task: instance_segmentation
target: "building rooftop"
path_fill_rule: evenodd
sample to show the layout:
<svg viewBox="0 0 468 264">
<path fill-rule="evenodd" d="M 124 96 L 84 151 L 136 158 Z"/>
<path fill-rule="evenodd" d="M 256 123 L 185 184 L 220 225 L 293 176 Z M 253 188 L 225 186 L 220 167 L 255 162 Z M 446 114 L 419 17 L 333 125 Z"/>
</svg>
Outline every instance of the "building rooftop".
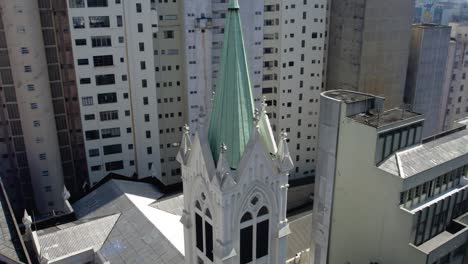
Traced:
<svg viewBox="0 0 468 264">
<path fill-rule="evenodd" d="M 440 166 L 445 163 L 458 158 L 464 157 L 468 160 L 468 130 L 464 129 L 445 136 L 410 148 L 405 150 L 399 151 L 392 155 L 378 166 L 381 169 L 389 173 L 405 178 L 413 176 L 435 167 Z"/>
<path fill-rule="evenodd" d="M 288 246 L 287 259 L 290 259 L 296 256 L 296 254 L 300 252 L 304 252 L 309 249 L 312 242 L 312 212 L 308 211 L 297 216 L 288 216 L 290 227 L 291 233 L 288 237 Z"/>
<path fill-rule="evenodd" d="M 368 94 L 358 92 L 354 91 L 342 90 L 330 90 L 332 91 L 327 91 L 322 93 L 323 95 L 337 100 L 342 101 L 348 104 L 360 101 L 369 100 L 367 99 L 375 98 L 376 96 Z"/>
<path fill-rule="evenodd" d="M 416 24 L 413 24 L 413 27 L 430 28 L 450 28 L 449 26 L 437 24 L 429 23 L 420 23 Z"/>
<path fill-rule="evenodd" d="M 76 254 L 92 248 L 103 258 L 111 263 L 148 263 L 175 264 L 184 263 L 183 225 L 179 222 L 181 216 L 173 213 L 182 212 L 170 207 L 181 203 L 179 196 L 164 199 L 163 193 L 152 184 L 145 183 L 111 179 L 78 201 L 73 205 L 78 221 L 43 230 L 37 231 L 40 247 L 46 249 L 47 258 L 51 261 Z M 164 204 L 158 206 L 158 199 L 162 199 Z M 164 211 L 171 208 L 170 212 Z"/>
<path fill-rule="evenodd" d="M 363 124 L 377 128 L 381 127 L 397 122 L 415 118 L 420 116 L 422 121 L 422 115 L 417 113 L 412 112 L 397 108 L 391 109 L 380 113 L 376 111 L 370 111 L 366 113 L 360 113 L 349 117 L 356 121 Z"/>
<path fill-rule="evenodd" d="M 3 260 L 9 263 L 30 263 L 29 258 L 26 252 L 25 247 L 23 242 L 15 219 L 14 218 L 13 212 L 9 203 L 7 194 L 6 193 L 3 184 L 0 179 L 0 264 Z"/>
</svg>

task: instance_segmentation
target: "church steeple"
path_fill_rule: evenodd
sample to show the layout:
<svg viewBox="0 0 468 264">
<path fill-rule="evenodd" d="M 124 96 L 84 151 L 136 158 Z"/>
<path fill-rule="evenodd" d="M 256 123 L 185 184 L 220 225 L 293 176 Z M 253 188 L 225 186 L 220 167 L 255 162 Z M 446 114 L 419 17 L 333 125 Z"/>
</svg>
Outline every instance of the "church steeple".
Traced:
<svg viewBox="0 0 468 264">
<path fill-rule="evenodd" d="M 237 0 L 231 0 L 229 4 L 225 25 L 225 29 L 222 56 L 216 87 L 216 92 L 211 115 L 208 133 L 209 145 L 216 163 L 218 159 L 221 144 L 225 144 L 227 148 L 225 155 L 228 162 L 231 168 L 236 169 L 243 153 L 248 142 L 254 126 L 254 108 L 253 99 L 245 50 L 238 4 Z"/>
</svg>

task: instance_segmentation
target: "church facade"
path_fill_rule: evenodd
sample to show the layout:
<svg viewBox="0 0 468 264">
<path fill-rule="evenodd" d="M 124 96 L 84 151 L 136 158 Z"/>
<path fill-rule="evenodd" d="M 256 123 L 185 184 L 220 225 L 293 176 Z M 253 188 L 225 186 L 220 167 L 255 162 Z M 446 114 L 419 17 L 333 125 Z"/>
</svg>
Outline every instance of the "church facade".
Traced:
<svg viewBox="0 0 468 264">
<path fill-rule="evenodd" d="M 216 263 L 272 263 L 286 263 L 287 237 L 290 232 L 286 216 L 288 173 L 293 167 L 287 144 L 287 136 L 284 132 L 277 143 L 274 138 L 265 109 L 254 109 L 252 93 L 244 47 L 238 2 L 231 0 L 227 14 L 221 68 L 218 77 L 212 112 L 207 126 L 201 128 L 192 139 L 186 126 L 177 159 L 182 165 L 182 177 L 184 193 L 184 208 L 181 220 L 184 226 L 185 260 L 187 264 Z"/>
</svg>

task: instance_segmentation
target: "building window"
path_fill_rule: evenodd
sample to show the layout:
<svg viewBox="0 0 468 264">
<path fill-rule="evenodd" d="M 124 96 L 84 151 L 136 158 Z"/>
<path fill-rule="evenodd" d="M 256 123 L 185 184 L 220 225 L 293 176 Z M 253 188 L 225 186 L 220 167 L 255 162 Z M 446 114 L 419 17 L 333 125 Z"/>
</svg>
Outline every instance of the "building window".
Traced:
<svg viewBox="0 0 468 264">
<path fill-rule="evenodd" d="M 109 36 L 93 36 L 92 38 L 91 36 L 92 46 L 93 47 L 108 47 L 112 46 L 111 41 L 111 37 Z"/>
<path fill-rule="evenodd" d="M 49 176 L 49 171 L 48 170 L 45 170 L 41 171 L 41 176 Z"/>
<path fill-rule="evenodd" d="M 70 8 L 84 8 L 85 6 L 85 0 L 70 0 L 69 2 Z"/>
<path fill-rule="evenodd" d="M 87 97 L 82 97 L 82 105 L 84 106 L 88 106 L 93 105 L 93 97 L 91 96 L 85 96 Z"/>
<path fill-rule="evenodd" d="M 123 25 L 123 20 L 121 15 L 119 15 L 116 17 L 117 23 L 117 27 L 122 27 Z"/>
<path fill-rule="evenodd" d="M 142 81 L 142 88 L 147 88 L 147 81 L 148 80 L 144 79 Z"/>
<path fill-rule="evenodd" d="M 121 144 L 115 144 L 111 145 L 103 146 L 103 151 L 104 155 L 109 155 L 113 154 L 122 153 L 122 148 Z"/>
<path fill-rule="evenodd" d="M 112 161 L 114 162 L 109 162 L 105 163 L 106 172 L 107 171 L 109 171 L 120 170 L 124 168 L 123 161 Z"/>
<path fill-rule="evenodd" d="M 99 130 L 87 130 L 89 131 L 85 131 L 85 136 L 86 140 L 95 140 L 99 139 Z"/>
<path fill-rule="evenodd" d="M 33 126 L 35 127 L 39 127 L 40 125 L 40 121 L 36 120 L 34 121 L 33 122 Z"/>
<path fill-rule="evenodd" d="M 136 3 L 136 11 L 137 13 L 141 13 L 142 12 L 142 8 L 141 3 Z"/>
<path fill-rule="evenodd" d="M 97 149 L 89 149 L 88 154 L 89 152 L 89 157 L 95 157 L 100 155 L 99 150 L 100 149 L 95 148 Z"/>
<path fill-rule="evenodd" d="M 29 49 L 26 47 L 21 47 L 21 54 L 29 54 Z"/>
<path fill-rule="evenodd" d="M 40 160 L 46 160 L 46 153 L 40 153 L 39 156 Z"/>
<path fill-rule="evenodd" d="M 146 68 L 146 62 L 144 61 L 140 61 L 140 66 L 141 70 L 145 70 Z"/>
<path fill-rule="evenodd" d="M 35 89 L 34 84 L 28 84 L 27 86 L 27 90 L 30 91 L 34 91 Z"/>
<path fill-rule="evenodd" d="M 152 154 L 152 147 L 147 147 L 147 154 Z"/>
<path fill-rule="evenodd" d="M 146 131 L 146 138 L 151 138 L 151 131 Z"/>
<path fill-rule="evenodd" d="M 212 224 L 213 222 L 211 213 L 208 207 L 203 209 L 199 201 L 195 201 L 195 229 L 196 243 L 198 259 L 203 261 L 204 259 L 207 263 L 209 259 L 209 261 L 213 261 L 213 231 Z M 202 198 L 205 197 L 205 193 L 201 193 Z"/>
<path fill-rule="evenodd" d="M 143 103 L 144 105 L 148 105 L 149 102 L 148 97 L 143 97 Z"/>
<path fill-rule="evenodd" d="M 46 192 L 51 192 L 52 191 L 52 187 L 50 186 L 45 186 L 44 188 Z"/>
<path fill-rule="evenodd" d="M 137 26 L 138 32 L 141 32 L 139 33 L 143 32 L 143 24 L 142 23 L 138 23 Z"/>
<path fill-rule="evenodd" d="M 95 77 L 96 85 L 98 86 L 102 85 L 106 85 L 115 84 L 115 75 L 113 74 L 106 74 L 102 75 L 96 75 Z"/>
<path fill-rule="evenodd" d="M 268 254 L 269 242 L 270 239 L 269 234 L 269 212 L 266 206 L 262 206 L 257 212 L 245 212 L 242 216 L 240 223 L 240 263 L 243 264 L 249 263 L 256 259 L 265 259 Z M 254 196 L 250 201 L 254 206 L 258 201 L 258 197 Z M 255 244 L 255 251 L 254 248 L 254 242 Z"/>
<path fill-rule="evenodd" d="M 91 171 L 100 171 L 101 169 L 101 165 L 93 165 L 95 166 L 91 166 Z"/>
<path fill-rule="evenodd" d="M 87 0 L 88 5 L 86 6 L 91 7 L 107 7 L 108 5 L 108 4 L 107 0 Z"/>
<path fill-rule="evenodd" d="M 73 23 L 73 27 L 76 29 L 81 28 L 85 28 L 85 22 L 84 17 L 73 17 L 72 19 Z"/>
<path fill-rule="evenodd" d="M 78 59 L 77 62 L 78 65 L 88 65 L 89 63 L 88 59 Z"/>
<path fill-rule="evenodd" d="M 102 55 L 100 56 L 93 56 L 93 62 L 95 67 L 108 66 L 112 66 L 113 64 L 113 56 L 111 55 Z"/>
<path fill-rule="evenodd" d="M 90 16 L 89 19 L 90 28 L 105 28 L 110 27 L 109 16 Z"/>
<path fill-rule="evenodd" d="M 89 78 L 80 78 L 80 84 L 90 84 L 91 83 L 91 79 Z"/>
<path fill-rule="evenodd" d="M 86 45 L 87 41 L 86 43 L 86 39 L 75 39 L 75 45 L 78 46 L 82 46 Z"/>
<path fill-rule="evenodd" d="M 120 36 L 118 37 L 119 43 L 124 43 L 124 37 L 123 36 Z"/>
<path fill-rule="evenodd" d="M 144 51 L 144 44 L 145 43 L 141 42 L 139 44 L 139 51 Z"/>
<path fill-rule="evenodd" d="M 113 110 L 111 111 L 106 111 L 100 112 L 100 120 L 102 121 L 117 120 L 119 118 L 118 115 L 118 110 Z"/>
<path fill-rule="evenodd" d="M 167 39 L 173 39 L 174 37 L 174 31 L 172 30 L 164 30 L 163 33 L 164 38 Z"/>
<path fill-rule="evenodd" d="M 24 72 L 32 72 L 32 67 L 28 65 L 26 66 L 24 66 Z"/>
<path fill-rule="evenodd" d="M 84 117 L 85 120 L 95 120 L 95 115 L 93 114 L 85 114 Z"/>
<path fill-rule="evenodd" d="M 109 138 L 120 137 L 120 128 L 118 127 L 114 128 L 110 128 L 104 129 L 101 130 L 101 135 L 103 139 L 105 138 Z"/>
<path fill-rule="evenodd" d="M 32 109 L 37 109 L 38 107 L 37 103 L 32 103 L 30 104 L 31 108 Z"/>
<path fill-rule="evenodd" d="M 150 118 L 149 114 L 145 114 L 144 117 L 145 122 L 150 122 Z"/>
</svg>

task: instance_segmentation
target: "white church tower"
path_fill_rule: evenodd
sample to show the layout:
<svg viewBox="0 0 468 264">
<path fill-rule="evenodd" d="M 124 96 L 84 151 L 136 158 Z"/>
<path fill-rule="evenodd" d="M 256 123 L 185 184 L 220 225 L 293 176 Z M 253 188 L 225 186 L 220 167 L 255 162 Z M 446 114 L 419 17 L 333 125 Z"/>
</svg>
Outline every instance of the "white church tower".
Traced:
<svg viewBox="0 0 468 264">
<path fill-rule="evenodd" d="M 290 232 L 286 217 L 288 173 L 293 167 L 287 144 L 286 133 L 282 135 L 277 147 L 264 107 L 261 111 L 254 110 L 253 101 L 237 0 L 231 0 L 227 14 L 221 68 L 219 72 L 209 127 L 202 127 L 191 141 L 188 127 L 186 127 L 177 159 L 182 165 L 182 174 L 184 193 L 184 211 L 181 221 L 184 226 L 186 264 L 226 263 L 233 264 L 257 263 L 285 264 L 287 249 L 287 236 Z"/>
</svg>

